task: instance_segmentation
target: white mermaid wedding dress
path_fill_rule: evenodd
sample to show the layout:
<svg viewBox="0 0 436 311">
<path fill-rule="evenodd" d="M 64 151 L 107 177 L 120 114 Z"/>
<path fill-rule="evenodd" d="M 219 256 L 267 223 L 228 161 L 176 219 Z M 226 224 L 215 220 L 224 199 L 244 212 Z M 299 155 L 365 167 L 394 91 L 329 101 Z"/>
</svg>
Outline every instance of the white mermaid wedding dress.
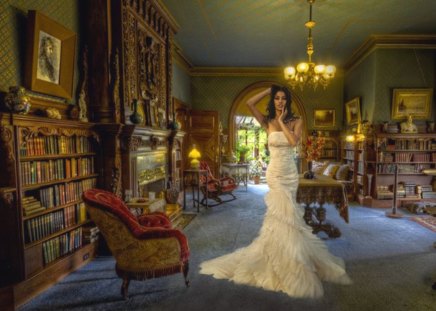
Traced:
<svg viewBox="0 0 436 311">
<path fill-rule="evenodd" d="M 258 237 L 249 245 L 234 252 L 202 263 L 200 273 L 212 275 L 218 279 L 227 279 L 239 284 L 244 284 L 274 291 L 281 291 L 293 297 L 309 297 L 314 298 L 323 296 L 322 280 L 343 284 L 350 284 L 351 281 L 345 271 L 343 260 L 331 254 L 324 243 L 316 235 L 312 234 L 310 227 L 303 221 L 303 212 L 296 202 L 296 195 L 298 184 L 298 175 L 293 155 L 293 149 L 289 144 L 283 132 L 272 132 L 269 136 L 270 161 L 266 175 L 270 190 L 265 196 L 265 201 L 267 208 L 264 220 Z"/>
</svg>

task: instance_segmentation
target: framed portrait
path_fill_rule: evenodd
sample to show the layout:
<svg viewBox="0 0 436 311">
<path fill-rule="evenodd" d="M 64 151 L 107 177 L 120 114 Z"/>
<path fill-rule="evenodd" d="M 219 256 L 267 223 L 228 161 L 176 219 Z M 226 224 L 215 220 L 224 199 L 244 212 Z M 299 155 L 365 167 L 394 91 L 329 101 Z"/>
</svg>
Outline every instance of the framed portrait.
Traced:
<svg viewBox="0 0 436 311">
<path fill-rule="evenodd" d="M 429 119 L 431 116 L 431 110 L 433 94 L 433 89 L 429 88 L 424 89 L 394 89 L 393 92 L 392 113 L 391 117 L 395 120 L 406 119 L 410 115 L 412 115 L 413 119 Z"/>
<path fill-rule="evenodd" d="M 313 115 L 313 122 L 314 128 L 330 128 L 335 126 L 335 110 L 333 109 L 315 109 Z"/>
<path fill-rule="evenodd" d="M 26 58 L 26 68 L 25 79 L 26 87 L 33 91 L 39 92 L 68 99 L 71 99 L 73 94 L 73 87 L 74 67 L 76 43 L 76 34 L 70 30 L 37 11 L 31 10 L 28 15 L 28 44 Z"/>
<path fill-rule="evenodd" d="M 358 124 L 361 120 L 360 100 L 359 97 L 357 97 L 345 103 L 345 108 L 347 125 L 351 125 Z"/>
</svg>

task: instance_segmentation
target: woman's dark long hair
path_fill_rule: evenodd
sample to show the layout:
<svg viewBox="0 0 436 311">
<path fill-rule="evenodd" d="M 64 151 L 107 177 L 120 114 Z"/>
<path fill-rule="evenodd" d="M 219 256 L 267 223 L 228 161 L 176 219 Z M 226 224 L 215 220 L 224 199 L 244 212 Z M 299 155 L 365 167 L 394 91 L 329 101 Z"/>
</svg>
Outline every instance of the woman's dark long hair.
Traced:
<svg viewBox="0 0 436 311">
<path fill-rule="evenodd" d="M 271 95 L 267 108 L 267 114 L 266 119 L 268 123 L 276 117 L 276 111 L 274 103 L 274 99 L 277 93 L 280 91 L 284 92 L 286 99 L 285 108 L 286 106 L 287 113 L 284 119 L 285 123 L 294 119 L 295 117 L 291 109 L 291 94 L 288 88 L 281 86 L 276 85 L 272 85 L 271 90 Z"/>
</svg>

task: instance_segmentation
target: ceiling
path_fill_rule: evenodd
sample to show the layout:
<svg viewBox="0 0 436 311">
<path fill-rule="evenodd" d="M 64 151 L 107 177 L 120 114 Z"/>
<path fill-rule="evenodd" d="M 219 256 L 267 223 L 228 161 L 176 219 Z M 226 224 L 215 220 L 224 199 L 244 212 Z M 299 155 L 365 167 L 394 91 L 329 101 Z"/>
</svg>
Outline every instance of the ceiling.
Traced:
<svg viewBox="0 0 436 311">
<path fill-rule="evenodd" d="M 303 24 L 309 20 L 309 5 L 306 0 L 161 0 L 181 27 L 175 37 L 175 41 L 185 58 L 195 67 L 281 67 L 307 59 L 306 48 L 308 31 Z M 313 60 L 317 63 L 331 63 L 342 68 L 353 53 L 371 34 L 436 34 L 436 0 L 316 0 L 313 6 L 313 19 L 316 23 L 313 33 L 314 51 Z"/>
</svg>

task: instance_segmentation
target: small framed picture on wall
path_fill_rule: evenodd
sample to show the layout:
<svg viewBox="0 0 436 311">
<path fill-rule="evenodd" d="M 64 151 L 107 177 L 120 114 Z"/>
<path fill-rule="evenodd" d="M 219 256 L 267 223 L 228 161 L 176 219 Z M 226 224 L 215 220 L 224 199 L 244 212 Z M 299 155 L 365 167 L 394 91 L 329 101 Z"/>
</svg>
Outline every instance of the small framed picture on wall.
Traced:
<svg viewBox="0 0 436 311">
<path fill-rule="evenodd" d="M 335 109 L 315 109 L 313 115 L 313 122 L 314 128 L 331 128 L 335 126 Z"/>
<path fill-rule="evenodd" d="M 357 97 L 345 103 L 345 108 L 347 125 L 353 125 L 357 124 L 361 122 L 361 118 L 360 101 L 359 97 Z"/>
</svg>

